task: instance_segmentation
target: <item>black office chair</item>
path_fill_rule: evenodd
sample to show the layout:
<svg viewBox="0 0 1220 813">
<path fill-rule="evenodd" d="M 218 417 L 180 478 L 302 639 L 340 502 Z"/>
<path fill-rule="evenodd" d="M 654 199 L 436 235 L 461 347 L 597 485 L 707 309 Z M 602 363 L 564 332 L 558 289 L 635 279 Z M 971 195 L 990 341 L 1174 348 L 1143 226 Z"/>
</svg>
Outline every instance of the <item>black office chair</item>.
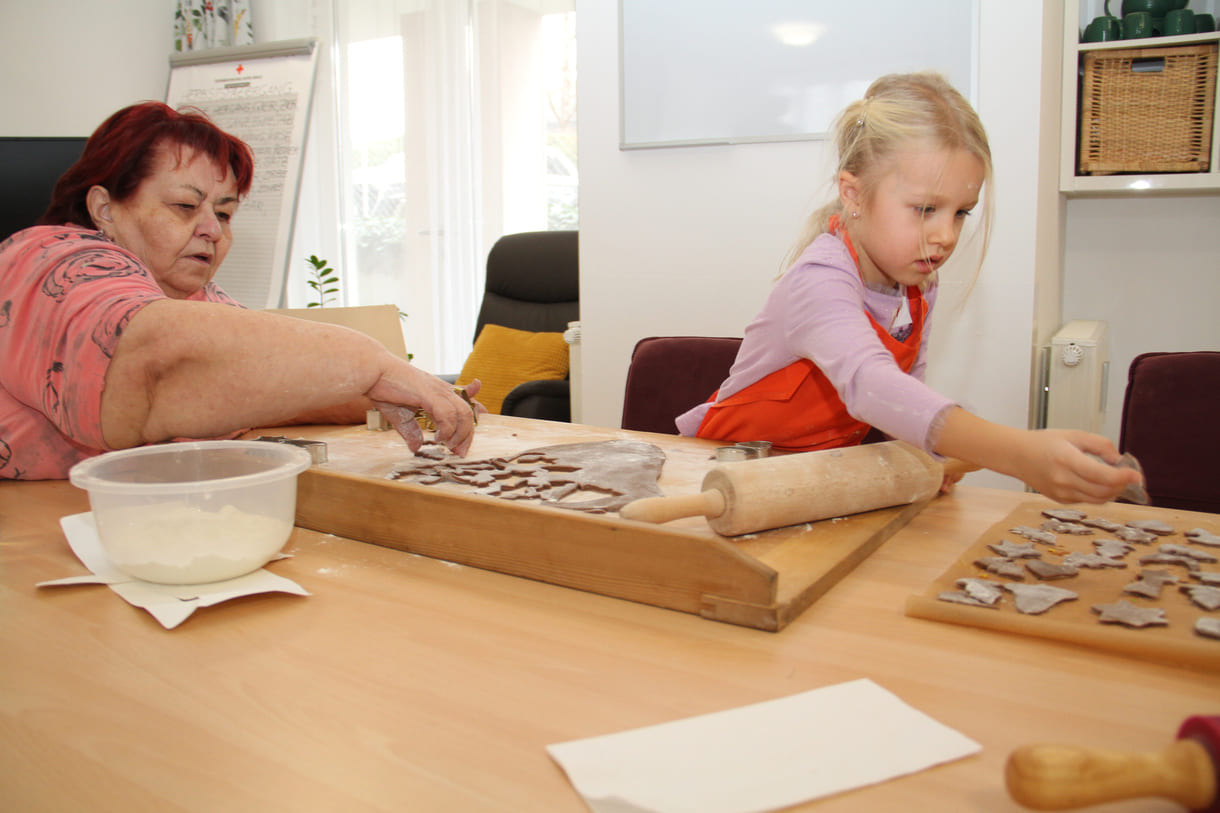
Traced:
<svg viewBox="0 0 1220 813">
<path fill-rule="evenodd" d="M 0 240 L 5 239 L 13 233 L 34 225 L 49 204 L 54 187 L 59 178 L 81 155 L 87 139 L 82 137 L 57 138 L 53 137 L 0 137 Z"/>
<path fill-rule="evenodd" d="M 517 233 L 501 236 L 492 247 L 487 258 L 485 293 L 476 322 L 475 339 L 488 323 L 518 330 L 534 332 L 564 332 L 569 322 L 579 320 L 579 272 L 578 231 L 568 230 Z M 570 379 L 527 381 L 516 386 L 505 398 L 500 412 L 505 415 L 567 422 L 571 420 Z"/>
</svg>

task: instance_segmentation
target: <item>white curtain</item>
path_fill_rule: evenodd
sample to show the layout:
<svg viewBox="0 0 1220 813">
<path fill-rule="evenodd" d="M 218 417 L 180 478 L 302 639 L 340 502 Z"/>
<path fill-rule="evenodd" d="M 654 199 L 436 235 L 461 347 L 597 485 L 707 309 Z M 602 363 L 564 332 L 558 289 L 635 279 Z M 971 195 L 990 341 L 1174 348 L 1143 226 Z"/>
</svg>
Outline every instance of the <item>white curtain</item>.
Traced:
<svg viewBox="0 0 1220 813">
<path fill-rule="evenodd" d="M 181 52 L 254 43 L 252 18 L 250 11 L 250 0 L 178 0 L 174 20 L 174 49 Z"/>
<path fill-rule="evenodd" d="M 334 0 L 340 152 L 343 198 L 345 304 L 395 303 L 407 315 L 404 324 L 408 349 L 422 367 L 440 373 L 457 373 L 470 350 L 483 287 L 485 258 L 490 245 L 503 233 L 547 229 L 547 95 L 542 76 L 543 19 L 564 4 L 548 0 L 548 9 L 528 0 Z"/>
</svg>

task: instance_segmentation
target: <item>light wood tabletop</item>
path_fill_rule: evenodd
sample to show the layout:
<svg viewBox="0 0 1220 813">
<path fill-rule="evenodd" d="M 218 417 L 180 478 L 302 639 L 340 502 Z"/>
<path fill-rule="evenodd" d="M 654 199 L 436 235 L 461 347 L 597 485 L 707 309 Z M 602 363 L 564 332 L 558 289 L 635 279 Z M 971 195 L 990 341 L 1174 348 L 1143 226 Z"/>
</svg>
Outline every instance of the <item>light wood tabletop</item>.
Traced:
<svg viewBox="0 0 1220 813">
<path fill-rule="evenodd" d="M 771 633 L 297 529 L 285 548 L 292 557 L 267 566 L 310 591 L 309 598 L 270 593 L 201 609 L 171 632 L 103 586 L 35 588 L 37 582 L 85 573 L 57 526 L 60 516 L 88 510 L 86 495 L 65 482 L 0 483 L 0 811 L 581 811 L 587 809 L 544 746 L 760 702 L 864 677 L 984 746 L 976 756 L 792 809 L 806 811 L 1016 811 L 1002 784 L 1005 759 L 1019 745 L 1049 742 L 1148 752 L 1168 746 L 1185 716 L 1220 713 L 1220 676 L 1064 644 L 904 616 L 904 601 L 924 589 L 984 531 L 1031 495 L 965 486 L 935 501 L 782 631 Z M 1143 800 L 1095 807 L 1099 811 L 1179 811 L 1169 802 Z"/>
</svg>

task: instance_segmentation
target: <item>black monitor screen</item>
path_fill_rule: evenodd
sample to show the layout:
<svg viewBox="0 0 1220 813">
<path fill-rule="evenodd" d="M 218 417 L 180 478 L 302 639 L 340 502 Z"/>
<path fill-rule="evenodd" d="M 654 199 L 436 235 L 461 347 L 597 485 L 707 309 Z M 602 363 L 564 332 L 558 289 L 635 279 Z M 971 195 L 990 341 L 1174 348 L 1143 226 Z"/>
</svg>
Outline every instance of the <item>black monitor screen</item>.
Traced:
<svg viewBox="0 0 1220 813">
<path fill-rule="evenodd" d="M 54 186 L 58 179 L 80 156 L 87 140 L 83 137 L 47 138 L 0 137 L 0 239 L 35 224 L 49 204 Z"/>
</svg>

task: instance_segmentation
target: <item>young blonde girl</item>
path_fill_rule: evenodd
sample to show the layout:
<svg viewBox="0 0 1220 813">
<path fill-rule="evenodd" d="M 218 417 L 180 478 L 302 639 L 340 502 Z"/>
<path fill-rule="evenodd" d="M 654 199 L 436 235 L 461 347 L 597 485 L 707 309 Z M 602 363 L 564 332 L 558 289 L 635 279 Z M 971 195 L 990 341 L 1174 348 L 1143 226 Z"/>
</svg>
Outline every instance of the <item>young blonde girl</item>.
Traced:
<svg viewBox="0 0 1220 813">
<path fill-rule="evenodd" d="M 936 271 L 954 252 L 965 221 L 979 205 L 982 188 L 992 180 L 991 156 L 984 128 L 970 104 L 938 74 L 918 73 L 882 77 L 841 114 L 835 128 L 837 198 L 811 216 L 790 257 L 791 267 L 778 281 L 762 311 L 748 327 L 730 375 L 711 399 L 676 419 L 681 433 L 725 441 L 770 440 L 777 448 L 802 451 L 860 444 L 872 428 L 938 455 L 956 458 L 1018 478 L 1045 495 L 1063 502 L 1105 502 L 1139 479 L 1137 472 L 1112 466 L 1120 456 L 1108 439 L 1081 431 L 1016 429 L 985 421 L 924 384 L 928 323 L 937 295 Z M 990 194 L 983 202 L 984 254 L 991 221 Z"/>
</svg>

